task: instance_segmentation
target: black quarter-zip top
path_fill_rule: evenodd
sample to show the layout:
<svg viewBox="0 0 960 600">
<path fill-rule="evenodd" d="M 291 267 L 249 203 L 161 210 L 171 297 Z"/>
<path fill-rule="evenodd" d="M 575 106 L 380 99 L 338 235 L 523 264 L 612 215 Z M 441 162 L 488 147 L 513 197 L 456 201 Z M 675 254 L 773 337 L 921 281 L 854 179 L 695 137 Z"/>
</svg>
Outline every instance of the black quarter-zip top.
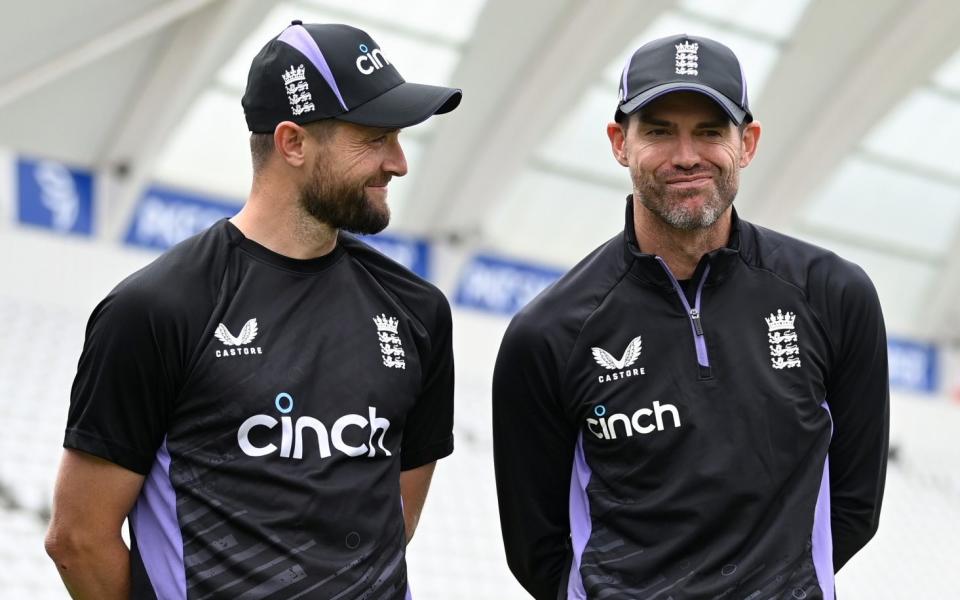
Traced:
<svg viewBox="0 0 960 600">
<path fill-rule="evenodd" d="M 625 230 L 592 253 L 516 315 L 506 333 L 496 363 L 493 386 L 494 451 L 502 530 L 509 566 L 522 585 L 537 599 L 672 600 L 757 598 L 835 600 L 834 575 L 876 532 L 882 496 L 888 435 L 888 395 L 885 329 L 876 291 L 863 270 L 830 252 L 741 220 L 734 211 L 729 244 L 703 256 L 685 290 L 661 257 L 642 252 L 634 233 L 631 200 L 627 201 Z"/>
</svg>

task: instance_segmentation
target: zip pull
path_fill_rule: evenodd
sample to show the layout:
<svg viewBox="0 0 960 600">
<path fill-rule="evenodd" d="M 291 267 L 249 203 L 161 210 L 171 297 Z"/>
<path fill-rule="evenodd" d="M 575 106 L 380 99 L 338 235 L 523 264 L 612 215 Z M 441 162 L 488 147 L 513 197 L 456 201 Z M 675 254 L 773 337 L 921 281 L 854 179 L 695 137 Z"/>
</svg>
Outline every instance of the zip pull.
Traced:
<svg viewBox="0 0 960 600">
<path fill-rule="evenodd" d="M 699 311 L 695 308 L 690 310 L 690 317 L 694 326 L 695 331 L 696 335 L 700 336 L 704 335 Z"/>
</svg>

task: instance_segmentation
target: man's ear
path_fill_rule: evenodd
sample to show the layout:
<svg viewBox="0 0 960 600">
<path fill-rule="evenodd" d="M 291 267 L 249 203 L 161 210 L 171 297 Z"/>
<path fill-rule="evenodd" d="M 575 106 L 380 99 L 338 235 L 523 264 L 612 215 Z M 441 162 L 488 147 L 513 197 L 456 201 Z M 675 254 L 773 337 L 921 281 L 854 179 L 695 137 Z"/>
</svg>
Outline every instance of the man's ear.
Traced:
<svg viewBox="0 0 960 600">
<path fill-rule="evenodd" d="M 615 159 L 623 166 L 628 166 L 625 148 L 626 131 L 619 123 L 613 122 L 609 122 L 607 126 L 607 134 L 611 144 L 611 149 Z"/>
<path fill-rule="evenodd" d="M 760 123 L 756 121 L 752 121 L 751 123 L 747 124 L 741 136 L 741 142 L 742 152 L 739 166 L 742 168 L 748 166 L 756 154 L 762 128 Z"/>
<path fill-rule="evenodd" d="M 278 155 L 289 165 L 293 167 L 301 167 L 306 161 L 304 144 L 307 134 L 303 127 L 290 121 L 283 121 L 276 126 L 274 133 L 274 145 Z"/>
</svg>

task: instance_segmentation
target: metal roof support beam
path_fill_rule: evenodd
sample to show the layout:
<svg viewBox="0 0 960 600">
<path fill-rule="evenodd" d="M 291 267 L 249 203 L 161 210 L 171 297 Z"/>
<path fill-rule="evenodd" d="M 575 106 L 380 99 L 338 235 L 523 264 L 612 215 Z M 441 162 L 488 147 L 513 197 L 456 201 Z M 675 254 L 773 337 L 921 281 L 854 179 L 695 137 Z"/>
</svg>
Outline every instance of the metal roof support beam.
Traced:
<svg viewBox="0 0 960 600">
<path fill-rule="evenodd" d="M 160 4 L 155 8 L 103 35 L 98 36 L 77 47 L 63 53 L 53 59 L 14 78 L 0 86 L 0 108 L 27 94 L 61 78 L 77 69 L 94 62 L 122 48 L 163 28 L 208 4 L 212 0 L 172 0 Z"/>
<path fill-rule="evenodd" d="M 512 180 L 520 173 L 546 133 L 570 110 L 585 89 L 601 78 L 602 70 L 663 10 L 675 4 L 674 0 L 593 2 L 542 0 L 519 3 L 508 0 L 490 0 L 481 13 L 471 40 L 452 83 L 466 89 L 462 106 L 438 126 L 436 134 L 420 163 L 431 167 L 431 171 L 418 176 L 411 194 L 417 201 L 402 218 L 404 228 L 477 241 L 483 216 L 491 212 Z M 611 119 L 615 105 L 615 90 L 611 90 Z"/>
<path fill-rule="evenodd" d="M 123 235 L 131 217 L 137 201 L 150 181 L 154 166 L 170 134 L 194 100 L 212 81 L 217 71 L 272 7 L 271 3 L 254 0 L 217 0 L 178 24 L 165 54 L 159 57 L 131 110 L 117 125 L 115 139 L 96 161 L 102 174 L 109 180 L 99 230 L 104 232 L 104 240 L 114 240 Z"/>
<path fill-rule="evenodd" d="M 759 154 L 744 176 L 739 206 L 747 217 L 777 229 L 795 223 L 819 186 L 856 147 L 873 126 L 917 86 L 928 80 L 931 74 L 956 48 L 956 31 L 960 23 L 960 4 L 951 0 L 874 0 L 867 11 L 858 3 L 812 0 L 767 84 L 755 114 L 764 127 Z"/>
</svg>

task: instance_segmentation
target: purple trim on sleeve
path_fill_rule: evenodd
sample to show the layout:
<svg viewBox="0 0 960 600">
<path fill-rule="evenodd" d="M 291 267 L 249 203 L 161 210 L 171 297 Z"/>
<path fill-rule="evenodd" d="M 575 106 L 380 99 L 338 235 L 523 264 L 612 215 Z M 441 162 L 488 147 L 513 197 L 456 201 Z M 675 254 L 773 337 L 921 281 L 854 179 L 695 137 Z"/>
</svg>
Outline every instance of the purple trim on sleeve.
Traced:
<svg viewBox="0 0 960 600">
<path fill-rule="evenodd" d="M 835 594 L 831 521 L 830 520 L 830 498 L 829 455 L 824 460 L 824 464 L 820 488 L 815 509 L 814 522 L 811 537 L 812 551 L 814 567 L 824 600 L 834 600 Z M 831 438 L 832 436 L 832 416 L 825 400 L 821 406 L 826 410 L 831 419 Z"/>
<path fill-rule="evenodd" d="M 409 584 L 408 584 L 406 589 L 405 600 L 412 600 L 412 595 L 411 590 Z"/>
<path fill-rule="evenodd" d="M 187 599 L 182 536 L 179 525 L 176 508 L 176 495 L 169 477 L 170 456 L 164 439 L 137 501 L 130 515 L 130 526 L 134 529 L 139 553 L 157 597 L 166 600 Z"/>
<path fill-rule="evenodd" d="M 301 25 L 294 25 L 289 27 L 280 34 L 278 40 L 292 46 L 307 58 L 315 67 L 335 94 L 344 111 L 349 110 L 343 99 L 333 74 L 329 66 L 316 42 L 306 29 Z"/>
<path fill-rule="evenodd" d="M 567 600 L 586 600 L 586 594 L 580 572 L 580 567 L 584 550 L 592 532 L 592 525 L 588 498 L 586 489 L 591 477 L 591 470 L 585 459 L 581 432 L 578 438 L 571 477 L 569 503 L 569 511 L 571 538 L 573 553 L 567 587 Z"/>
</svg>

